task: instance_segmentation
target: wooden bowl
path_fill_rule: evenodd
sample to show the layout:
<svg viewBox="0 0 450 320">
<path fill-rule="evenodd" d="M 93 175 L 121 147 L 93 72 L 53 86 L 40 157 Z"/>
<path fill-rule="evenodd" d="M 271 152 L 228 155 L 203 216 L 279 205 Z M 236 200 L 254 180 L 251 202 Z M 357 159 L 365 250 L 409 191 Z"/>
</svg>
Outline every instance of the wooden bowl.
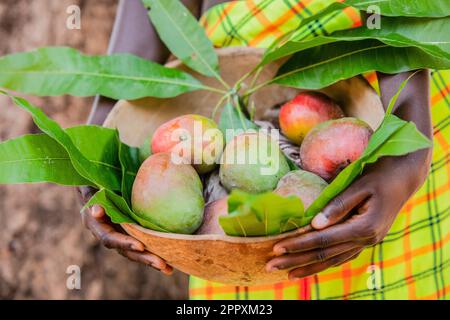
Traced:
<svg viewBox="0 0 450 320">
<path fill-rule="evenodd" d="M 251 285 L 276 283 L 287 279 L 288 271 L 278 271 L 269 273 L 265 271 L 265 264 L 272 256 L 273 245 L 278 241 L 309 230 L 307 227 L 277 236 L 244 238 L 221 235 L 190 235 L 163 233 L 150 230 L 135 224 L 122 224 L 127 233 L 144 243 L 147 249 L 166 260 L 169 264 L 180 271 L 212 281 L 236 285 Z M 200 114 L 210 117 L 212 110 L 220 98 L 219 94 L 203 91 L 196 91 L 168 99 L 145 98 L 133 101 L 118 101 L 105 122 L 105 126 L 117 128 L 123 141 L 131 146 L 140 146 L 151 133 L 161 124 L 177 116 L 192 113 Z M 323 92 L 337 101 L 347 115 L 360 118 L 376 129 L 380 123 L 384 113 L 381 101 L 376 93 L 362 77 L 355 77 L 348 80 L 341 81 L 319 91 Z M 227 83 L 233 84 L 246 72 L 252 69 L 260 60 L 263 51 L 259 49 L 235 47 L 217 50 L 222 76 Z M 256 118 L 263 116 L 264 112 L 291 99 L 302 90 L 272 85 L 255 93 L 252 97 L 257 109 Z M 176 67 L 193 75 L 207 85 L 220 88 L 217 80 L 205 77 L 187 68 L 179 61 L 172 61 L 167 66 Z M 271 64 L 266 67 L 261 74 L 259 82 L 272 78 L 280 64 Z"/>
</svg>

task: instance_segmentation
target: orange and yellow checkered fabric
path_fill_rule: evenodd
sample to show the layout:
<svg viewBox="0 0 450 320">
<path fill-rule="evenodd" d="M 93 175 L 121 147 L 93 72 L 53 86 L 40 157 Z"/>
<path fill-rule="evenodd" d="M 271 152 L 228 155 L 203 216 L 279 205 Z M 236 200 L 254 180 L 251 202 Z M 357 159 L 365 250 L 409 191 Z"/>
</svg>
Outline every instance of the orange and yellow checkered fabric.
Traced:
<svg viewBox="0 0 450 320">
<path fill-rule="evenodd" d="M 429 177 L 423 186 L 410 200 L 401 211 L 387 236 L 379 245 L 365 249 L 357 259 L 315 275 L 296 281 L 288 281 L 272 285 L 244 287 L 224 285 L 192 277 L 190 284 L 190 298 L 195 299 L 446 299 L 450 298 L 450 85 L 450 71 L 433 71 L 431 85 L 431 104 L 434 129 L 434 146 L 433 161 Z M 246 0 L 226 3 L 213 8 L 203 17 L 202 22 L 209 37 L 217 47 L 230 46 L 244 46 L 266 47 L 275 39 L 298 26 L 301 20 L 313 14 L 335 0 Z M 353 9 L 348 9 L 309 23 L 297 32 L 306 38 L 360 25 L 359 13 Z M 365 75 L 371 84 L 376 84 L 376 74 Z"/>
</svg>

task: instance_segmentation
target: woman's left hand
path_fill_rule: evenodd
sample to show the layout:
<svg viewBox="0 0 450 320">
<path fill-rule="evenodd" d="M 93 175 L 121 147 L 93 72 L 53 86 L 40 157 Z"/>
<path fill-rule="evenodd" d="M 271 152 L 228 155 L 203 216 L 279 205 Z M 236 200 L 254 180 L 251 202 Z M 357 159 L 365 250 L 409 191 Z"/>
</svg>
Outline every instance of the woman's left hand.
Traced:
<svg viewBox="0 0 450 320">
<path fill-rule="evenodd" d="M 401 157 L 391 157 L 383 158 L 373 165 L 357 180 L 346 190 L 327 205 L 312 221 L 313 231 L 281 241 L 274 246 L 274 252 L 277 257 L 269 261 L 266 266 L 268 272 L 283 269 L 292 269 L 289 273 L 289 279 L 297 279 L 320 272 L 328 268 L 340 265 L 357 257 L 364 248 L 381 242 L 389 230 L 401 208 L 423 183 L 427 175 L 430 164 L 431 149 L 425 152 L 419 151 L 418 155 L 412 154 Z"/>
</svg>

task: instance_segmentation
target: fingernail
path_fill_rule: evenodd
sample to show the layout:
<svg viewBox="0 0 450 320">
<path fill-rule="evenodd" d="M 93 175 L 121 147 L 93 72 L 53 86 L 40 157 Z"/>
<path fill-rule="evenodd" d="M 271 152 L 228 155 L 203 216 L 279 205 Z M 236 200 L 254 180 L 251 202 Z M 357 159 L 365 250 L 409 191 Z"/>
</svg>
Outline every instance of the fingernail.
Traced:
<svg viewBox="0 0 450 320">
<path fill-rule="evenodd" d="M 329 221 L 327 217 L 322 213 L 318 213 L 314 218 L 312 222 L 313 227 L 317 229 L 325 228 L 328 225 Z"/>
<path fill-rule="evenodd" d="M 277 255 L 282 255 L 286 253 L 286 248 L 282 247 L 275 247 L 274 250 L 274 254 Z"/>
<path fill-rule="evenodd" d="M 266 266 L 266 271 L 268 272 L 272 272 L 277 271 L 280 269 L 276 266 Z"/>
<path fill-rule="evenodd" d="M 97 205 L 94 205 L 91 210 L 91 212 L 92 216 L 97 218 L 101 216 L 101 207 Z"/>
</svg>

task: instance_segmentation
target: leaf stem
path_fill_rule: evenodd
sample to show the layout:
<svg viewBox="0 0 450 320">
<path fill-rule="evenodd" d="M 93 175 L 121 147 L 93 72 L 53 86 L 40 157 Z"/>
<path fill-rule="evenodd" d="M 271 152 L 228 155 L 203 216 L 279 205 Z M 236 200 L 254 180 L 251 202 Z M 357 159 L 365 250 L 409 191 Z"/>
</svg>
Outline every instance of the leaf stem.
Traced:
<svg viewBox="0 0 450 320">
<path fill-rule="evenodd" d="M 230 95 L 231 94 L 229 91 L 228 93 L 224 95 L 220 98 L 218 102 L 214 108 L 211 114 L 212 119 L 214 119 L 218 110 L 226 98 L 227 99 Z"/>
<path fill-rule="evenodd" d="M 234 87 L 236 90 L 236 91 L 240 89 L 241 84 L 252 74 L 259 68 L 259 64 L 258 64 L 251 70 L 243 75 L 236 83 Z"/>
<path fill-rule="evenodd" d="M 237 95 L 234 95 L 233 98 L 234 103 L 234 107 L 235 107 L 238 113 L 239 118 L 241 122 L 241 124 L 245 131 L 248 129 L 245 123 L 245 120 L 242 112 L 240 103 L 239 98 Z"/>
<path fill-rule="evenodd" d="M 203 85 L 197 87 L 200 89 L 202 89 L 217 93 L 224 94 L 224 95 L 228 94 L 228 91 L 223 90 L 209 86 Z"/>
<path fill-rule="evenodd" d="M 225 89 L 229 90 L 227 91 L 231 90 L 231 88 L 217 72 L 215 74 L 215 78 L 223 85 Z"/>
<path fill-rule="evenodd" d="M 249 89 L 249 90 L 244 93 L 243 98 L 245 99 L 249 97 L 252 94 L 258 90 L 271 83 L 273 83 L 271 82 L 277 79 L 275 78 L 273 78 L 258 85 L 254 87 Z"/>
</svg>

